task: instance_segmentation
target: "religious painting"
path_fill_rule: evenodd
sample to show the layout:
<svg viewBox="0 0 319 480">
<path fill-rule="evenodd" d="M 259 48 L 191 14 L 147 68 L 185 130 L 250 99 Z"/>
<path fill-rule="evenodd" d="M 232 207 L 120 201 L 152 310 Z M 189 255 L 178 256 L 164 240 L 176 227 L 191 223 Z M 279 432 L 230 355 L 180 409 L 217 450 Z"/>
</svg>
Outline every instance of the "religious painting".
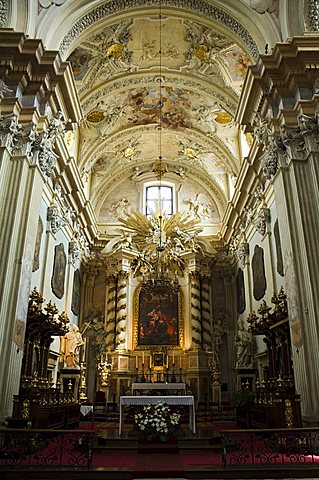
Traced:
<svg viewBox="0 0 319 480">
<path fill-rule="evenodd" d="M 239 267 L 237 274 L 236 282 L 237 292 L 237 312 L 240 314 L 244 312 L 246 308 L 245 295 L 244 277 L 244 273 L 242 269 L 240 268 Z"/>
<path fill-rule="evenodd" d="M 256 301 L 262 299 L 266 291 L 267 286 L 266 284 L 266 280 L 264 262 L 264 252 L 262 248 L 256 245 L 254 250 L 254 254 L 252 260 L 253 287 L 253 295 Z"/>
<path fill-rule="evenodd" d="M 73 286 L 72 294 L 71 309 L 74 314 L 78 316 L 79 315 L 80 305 L 80 286 L 81 288 L 80 279 L 80 273 L 78 268 L 74 273 Z"/>
<path fill-rule="evenodd" d="M 59 243 L 61 244 L 55 246 L 55 252 L 53 270 L 51 281 L 51 285 L 52 291 L 57 298 L 61 299 L 64 295 L 64 288 L 65 278 L 66 264 L 67 260 L 65 252 L 63 243 Z"/>
<path fill-rule="evenodd" d="M 160 121 L 167 129 L 180 130 L 191 127 L 191 121 L 189 116 L 190 102 L 190 92 L 186 90 L 172 88 L 167 86 L 162 89 L 160 99 L 158 87 L 144 88 L 131 91 L 129 96 L 126 101 L 130 108 L 127 122 L 131 125 L 140 125 L 153 124 Z"/>
<path fill-rule="evenodd" d="M 85 74 L 88 70 L 89 63 L 92 57 L 92 55 L 86 50 L 81 47 L 77 47 L 71 54 L 68 58 L 67 60 L 71 63 L 71 67 L 75 78 L 75 80 L 82 80 Z"/>
<path fill-rule="evenodd" d="M 278 219 L 275 221 L 274 228 L 274 233 L 275 243 L 277 258 L 277 273 L 283 277 L 284 275 L 283 259 L 281 245 L 280 235 Z"/>
<path fill-rule="evenodd" d="M 165 295 L 157 293 L 152 293 L 142 287 L 139 293 L 138 304 L 137 335 L 137 344 L 140 346 L 175 346 L 179 345 L 179 322 L 178 299 L 178 294 L 170 292 L 169 289 Z"/>
<path fill-rule="evenodd" d="M 41 217 L 39 217 L 36 238 L 36 242 L 35 246 L 33 262 L 32 271 L 33 272 L 37 271 L 39 268 L 39 259 L 41 244 L 42 236 L 44 228 L 43 223 Z"/>
<path fill-rule="evenodd" d="M 151 368 L 157 369 L 161 369 L 165 367 L 167 367 L 167 355 L 163 353 L 156 353 L 158 352 L 154 353 L 153 354 L 151 358 Z"/>
<path fill-rule="evenodd" d="M 14 331 L 13 340 L 18 348 L 18 349 L 23 350 L 24 346 L 25 326 L 26 326 L 24 322 L 22 320 L 18 320 L 18 318 L 15 322 L 15 326 Z"/>
</svg>

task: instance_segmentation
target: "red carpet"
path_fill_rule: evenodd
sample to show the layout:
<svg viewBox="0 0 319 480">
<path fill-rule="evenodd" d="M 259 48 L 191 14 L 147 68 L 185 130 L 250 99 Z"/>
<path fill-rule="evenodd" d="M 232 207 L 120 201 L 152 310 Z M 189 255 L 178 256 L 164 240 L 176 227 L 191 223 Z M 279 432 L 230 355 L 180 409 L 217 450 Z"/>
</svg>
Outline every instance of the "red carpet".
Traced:
<svg viewBox="0 0 319 480">
<path fill-rule="evenodd" d="M 201 465 L 205 466 L 209 465 L 214 466 L 221 466 L 221 454 L 205 454 L 207 455 L 201 454 L 182 454 L 181 456 L 183 465 L 186 466 L 194 465 L 198 466 Z"/>
<path fill-rule="evenodd" d="M 228 430 L 241 430 L 241 429 L 235 422 L 231 422 L 225 422 L 213 423 L 213 427 L 217 432 Z"/>
<path fill-rule="evenodd" d="M 94 467 L 134 467 L 136 462 L 136 455 L 132 455 L 114 454 L 111 455 L 99 454 L 94 453 L 91 465 Z"/>
<path fill-rule="evenodd" d="M 136 462 L 134 470 L 136 475 L 148 473 L 153 479 L 155 471 L 157 476 L 163 473 L 177 474 L 181 476 L 183 475 L 183 467 L 180 455 L 151 454 L 146 455 L 138 455 L 136 458 Z"/>
</svg>

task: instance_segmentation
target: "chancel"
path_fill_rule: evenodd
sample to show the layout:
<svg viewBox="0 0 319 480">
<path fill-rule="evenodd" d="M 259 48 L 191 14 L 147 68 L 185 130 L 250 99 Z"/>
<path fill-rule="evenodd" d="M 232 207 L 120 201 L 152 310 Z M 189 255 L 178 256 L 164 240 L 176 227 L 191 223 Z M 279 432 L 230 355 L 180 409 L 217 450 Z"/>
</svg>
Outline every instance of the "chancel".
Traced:
<svg viewBox="0 0 319 480">
<path fill-rule="evenodd" d="M 319 394 L 319 250 L 316 243 L 319 236 L 319 73 L 319 6 L 316 0 L 132 0 L 124 2 L 113 0 L 0 0 L 0 373 L 0 466 L 6 475 L 26 475 L 27 468 L 54 467 L 68 479 L 67 466 L 91 468 L 118 467 L 110 442 L 125 454 L 125 441 L 131 438 L 137 443 L 147 425 L 167 422 L 158 436 L 190 449 L 197 440 L 197 452 L 207 443 L 221 446 L 215 464 L 224 467 L 244 462 L 249 469 L 266 457 L 265 464 L 293 464 L 292 456 L 314 468 L 318 458 Z M 194 460 L 180 455 L 174 473 L 180 477 Z M 259 451 L 251 451 L 245 432 L 256 429 L 264 434 L 251 433 Z M 137 459 L 135 478 L 146 476 Z M 250 451 L 244 459 L 239 451 Z"/>
</svg>

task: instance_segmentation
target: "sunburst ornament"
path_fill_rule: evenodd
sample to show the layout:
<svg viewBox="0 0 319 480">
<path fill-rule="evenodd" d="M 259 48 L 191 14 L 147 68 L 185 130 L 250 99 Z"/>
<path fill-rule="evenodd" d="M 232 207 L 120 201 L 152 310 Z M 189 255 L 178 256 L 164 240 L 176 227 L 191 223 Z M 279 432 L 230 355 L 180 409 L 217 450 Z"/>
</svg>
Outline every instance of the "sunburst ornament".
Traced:
<svg viewBox="0 0 319 480">
<path fill-rule="evenodd" d="M 164 272 L 169 272 L 173 275 L 182 273 L 185 267 L 182 254 L 193 251 L 200 252 L 203 250 L 197 240 L 197 235 L 203 230 L 198 227 L 199 221 L 187 212 L 183 211 L 174 214 L 169 217 L 158 209 L 150 218 L 136 210 L 126 214 L 124 218 L 118 218 L 118 220 L 125 228 L 126 232 L 130 233 L 132 240 L 130 247 L 137 254 L 131 265 L 133 276 L 150 277 L 154 279 L 161 277 Z"/>
</svg>

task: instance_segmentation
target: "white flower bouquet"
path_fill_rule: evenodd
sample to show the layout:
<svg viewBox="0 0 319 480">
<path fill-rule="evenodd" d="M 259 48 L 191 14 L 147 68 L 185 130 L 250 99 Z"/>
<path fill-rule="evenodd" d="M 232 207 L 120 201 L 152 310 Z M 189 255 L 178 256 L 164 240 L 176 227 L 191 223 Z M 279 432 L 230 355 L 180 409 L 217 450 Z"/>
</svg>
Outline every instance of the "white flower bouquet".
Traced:
<svg viewBox="0 0 319 480">
<path fill-rule="evenodd" d="M 168 440 L 171 437 L 175 437 L 179 429 L 180 414 L 177 412 L 171 412 L 170 408 L 165 403 L 159 402 L 154 405 L 147 405 L 143 407 L 143 411 L 135 414 L 134 416 L 135 424 L 142 434 L 149 440 L 158 440 L 163 442 Z"/>
</svg>

